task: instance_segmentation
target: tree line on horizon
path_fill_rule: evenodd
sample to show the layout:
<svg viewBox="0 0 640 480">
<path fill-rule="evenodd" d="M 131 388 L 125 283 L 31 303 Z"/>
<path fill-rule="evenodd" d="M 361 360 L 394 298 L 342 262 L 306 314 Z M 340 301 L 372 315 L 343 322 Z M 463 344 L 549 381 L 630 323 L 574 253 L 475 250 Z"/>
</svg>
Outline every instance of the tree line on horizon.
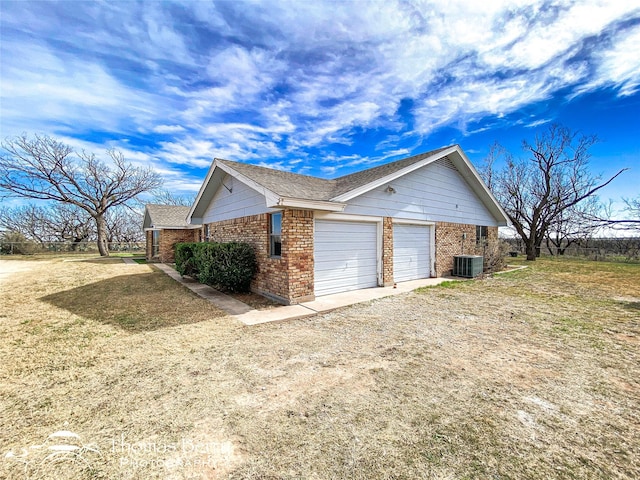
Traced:
<svg viewBox="0 0 640 480">
<path fill-rule="evenodd" d="M 6 230 L 3 234 L 38 242 L 64 241 L 74 243 L 96 241 L 101 256 L 109 256 L 108 244 L 114 242 L 137 242 L 143 240 L 142 225 L 142 194 L 152 194 L 156 203 L 188 206 L 189 200 L 162 189 L 162 177 L 150 167 L 140 167 L 126 161 L 122 153 L 113 149 L 107 150 L 108 162 L 100 161 L 95 154 L 77 150 L 46 135 L 23 135 L 3 141 L 0 159 L 0 198 L 19 198 L 37 202 L 12 208 L 0 207 L 0 229 Z M 561 248 L 569 243 L 592 236 L 606 227 L 640 232 L 640 197 L 625 200 L 628 219 L 614 219 L 609 208 L 598 198 L 598 192 L 625 172 L 626 167 L 607 179 L 592 173 L 589 166 L 590 149 L 597 141 L 596 135 L 584 135 L 557 124 L 553 124 L 534 136 L 533 141 L 523 140 L 522 146 L 525 156 L 517 157 L 497 143 L 492 146 L 479 171 L 486 184 L 502 206 L 524 247 L 528 260 L 536 260 L 544 241 L 548 247 Z"/>
</svg>

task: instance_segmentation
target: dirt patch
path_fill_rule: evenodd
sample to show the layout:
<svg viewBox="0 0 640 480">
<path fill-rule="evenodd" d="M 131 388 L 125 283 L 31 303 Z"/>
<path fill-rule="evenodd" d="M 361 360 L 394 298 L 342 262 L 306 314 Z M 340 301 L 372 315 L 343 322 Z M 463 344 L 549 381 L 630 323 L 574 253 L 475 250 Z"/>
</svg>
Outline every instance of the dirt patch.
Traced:
<svg viewBox="0 0 640 480">
<path fill-rule="evenodd" d="M 37 266 L 36 262 L 21 261 L 13 260 L 6 260 L 2 259 L 0 262 L 0 284 L 7 281 L 11 276 L 19 273 L 26 272 L 32 270 Z"/>
<path fill-rule="evenodd" d="M 268 298 L 253 292 L 243 293 L 229 292 L 225 292 L 226 294 L 239 301 L 248 305 L 254 309 L 259 310 L 266 310 L 282 306 L 282 304 L 276 302 Z"/>
<path fill-rule="evenodd" d="M 638 276 L 638 269 L 594 265 L 576 282 L 564 274 L 573 264 L 561 268 L 541 262 L 511 274 L 372 301 L 305 319 L 245 327 L 149 266 L 62 261 L 36 264 L 35 269 L 11 277 L 0 287 L 11 294 L 0 296 L 0 375 L 3 428 L 0 432 L 0 478 L 24 476 L 25 465 L 4 455 L 42 444 L 52 432 L 71 431 L 101 452 L 83 464 L 27 466 L 32 478 L 206 479 L 325 478 L 610 478 L 633 479 L 640 477 L 640 427 L 639 406 L 640 345 L 627 339 L 640 335 L 640 311 L 628 308 L 604 285 L 582 283 L 587 278 L 616 278 L 620 284 Z M 629 285 L 619 295 L 636 298 Z M 125 328 L 117 318 L 124 315 L 131 324 Z"/>
</svg>

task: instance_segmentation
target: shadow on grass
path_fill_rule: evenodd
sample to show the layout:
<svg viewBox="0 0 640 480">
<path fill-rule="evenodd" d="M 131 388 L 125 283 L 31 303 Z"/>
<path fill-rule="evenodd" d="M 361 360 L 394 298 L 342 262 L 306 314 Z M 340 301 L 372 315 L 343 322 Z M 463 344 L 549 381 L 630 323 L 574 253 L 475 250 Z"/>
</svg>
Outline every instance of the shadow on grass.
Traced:
<svg viewBox="0 0 640 480">
<path fill-rule="evenodd" d="M 91 258 L 82 260 L 78 260 L 82 263 L 101 264 L 120 264 L 124 263 L 123 261 L 123 257 L 99 257 L 95 258 Z"/>
<path fill-rule="evenodd" d="M 39 298 L 43 301 L 87 319 L 118 327 L 129 332 L 141 332 L 199 322 L 205 320 L 225 316 L 225 313 L 173 281 L 160 271 L 141 274 L 121 275 Z"/>
<path fill-rule="evenodd" d="M 631 310 L 636 310 L 640 311 L 640 302 L 624 302 L 624 308 Z"/>
</svg>

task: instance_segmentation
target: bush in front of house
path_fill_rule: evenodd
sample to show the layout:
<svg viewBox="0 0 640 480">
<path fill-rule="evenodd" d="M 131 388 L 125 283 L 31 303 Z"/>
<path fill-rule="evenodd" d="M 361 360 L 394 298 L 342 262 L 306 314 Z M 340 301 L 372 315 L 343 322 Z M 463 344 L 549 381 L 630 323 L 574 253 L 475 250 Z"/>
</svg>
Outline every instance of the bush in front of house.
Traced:
<svg viewBox="0 0 640 480">
<path fill-rule="evenodd" d="M 199 244 L 197 243 L 177 243 L 175 246 L 175 261 L 176 269 L 181 276 L 189 276 L 195 278 L 197 278 L 198 271 L 195 262 L 195 250 Z"/>
<path fill-rule="evenodd" d="M 244 243 L 235 242 L 225 243 L 207 242 L 203 243 L 181 243 L 176 245 L 176 270 L 183 275 L 188 275 L 194 277 L 201 283 L 207 284 L 219 289 L 235 292 L 244 292 L 249 291 L 251 282 L 257 270 L 257 264 L 253 247 Z"/>
</svg>

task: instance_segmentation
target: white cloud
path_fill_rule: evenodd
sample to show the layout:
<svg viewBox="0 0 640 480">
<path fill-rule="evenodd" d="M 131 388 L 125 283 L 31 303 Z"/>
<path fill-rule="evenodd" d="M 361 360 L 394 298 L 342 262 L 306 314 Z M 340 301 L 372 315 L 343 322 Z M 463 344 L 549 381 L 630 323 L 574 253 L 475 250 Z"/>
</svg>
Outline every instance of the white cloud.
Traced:
<svg viewBox="0 0 640 480">
<path fill-rule="evenodd" d="M 613 84 L 619 87 L 621 95 L 631 95 L 637 91 L 640 84 L 640 56 L 638 53 L 638 47 L 640 44 L 640 27 L 636 27 L 618 36 L 611 50 L 606 50 L 598 53 L 599 61 L 596 70 L 596 76 L 582 87 L 582 91 L 590 90 L 599 87 Z"/>
<path fill-rule="evenodd" d="M 184 132 L 185 128 L 179 125 L 160 125 L 153 127 L 153 131 L 157 133 L 166 134 Z"/>
<path fill-rule="evenodd" d="M 97 130 L 113 145 L 122 145 L 133 152 L 137 147 L 112 139 L 145 136 L 139 147 L 154 165 L 206 168 L 214 156 L 240 160 L 279 162 L 288 169 L 287 158 L 305 159 L 294 168 L 303 170 L 312 151 L 328 149 L 335 143 L 349 146 L 358 130 L 375 129 L 388 136 L 389 142 L 377 137 L 370 148 L 395 150 L 397 143 L 414 136 L 416 142 L 443 126 L 455 126 L 465 133 L 467 123 L 489 116 L 501 117 L 564 89 L 582 92 L 607 86 L 619 87 L 621 96 L 636 92 L 640 83 L 639 28 L 619 23 L 640 14 L 630 3 L 598 0 L 543 2 L 537 0 L 468 2 L 464 0 L 351 2 L 303 2 L 293 1 L 233 3 L 185 2 L 176 7 L 166 3 L 143 3 L 19 4 L 3 5 L 2 80 L 2 136 L 29 131 L 80 137 Z M 326 157 L 321 167 L 328 175 L 349 166 L 381 160 L 365 156 L 350 160 Z M 397 114 L 402 101 L 410 99 L 414 131 L 408 131 L 408 119 Z"/>
</svg>

